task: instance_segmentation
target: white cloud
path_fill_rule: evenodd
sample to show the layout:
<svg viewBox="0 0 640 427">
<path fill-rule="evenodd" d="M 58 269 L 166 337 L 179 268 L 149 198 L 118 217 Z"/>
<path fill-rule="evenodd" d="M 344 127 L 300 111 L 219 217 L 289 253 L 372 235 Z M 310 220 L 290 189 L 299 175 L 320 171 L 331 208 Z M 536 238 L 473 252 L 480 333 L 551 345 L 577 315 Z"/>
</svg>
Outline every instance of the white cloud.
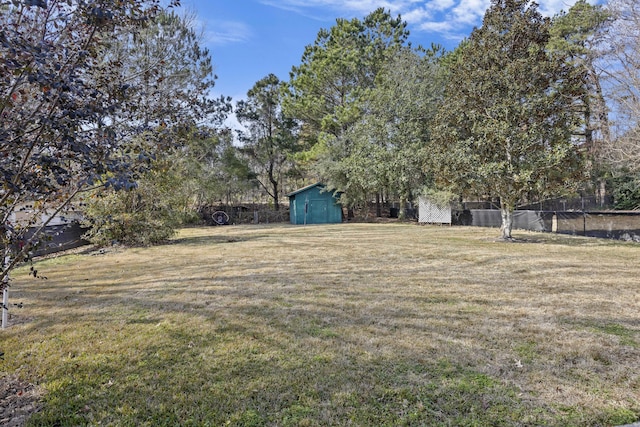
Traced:
<svg viewBox="0 0 640 427">
<path fill-rule="evenodd" d="M 456 0 L 432 0 L 426 3 L 425 9 L 426 8 L 438 11 L 444 11 L 451 8 L 452 7 L 456 4 Z"/>
<path fill-rule="evenodd" d="M 576 0 L 544 0 L 539 2 L 539 12 L 546 16 L 553 16 L 562 11 L 568 11 L 571 6 L 576 3 Z M 589 3 L 593 3 L 592 1 Z"/>
<path fill-rule="evenodd" d="M 448 34 L 455 30 L 453 23 L 445 21 L 427 21 L 421 23 L 419 27 L 420 31 L 439 33 L 444 34 Z"/>
<path fill-rule="evenodd" d="M 246 24 L 241 22 L 225 21 L 210 21 L 206 23 L 204 31 L 205 40 L 212 45 L 224 45 L 236 43 L 244 43 L 250 40 L 252 36 L 252 29 Z"/>
<path fill-rule="evenodd" d="M 453 22 L 458 25 L 475 25 L 480 23 L 487 9 L 490 5 L 490 0 L 462 0 L 451 10 L 452 14 L 451 17 Z"/>
<path fill-rule="evenodd" d="M 328 19 L 339 17 L 349 18 L 354 17 L 362 17 L 374 10 L 381 7 L 391 11 L 393 15 L 400 14 L 404 20 L 410 24 L 410 31 L 434 32 L 448 38 L 461 38 L 469 33 L 470 27 L 481 25 L 483 16 L 490 5 L 491 0 L 260 0 L 263 4 L 287 10 L 307 16 L 322 14 Z M 567 10 L 578 0 L 538 0 L 539 10 L 544 16 L 552 16 L 563 10 Z M 593 3 L 603 0 L 589 0 Z"/>
<path fill-rule="evenodd" d="M 433 12 L 426 8 L 416 8 L 406 13 L 402 14 L 402 19 L 406 21 L 407 23 L 412 24 L 419 24 L 434 18 L 433 17 Z"/>
<path fill-rule="evenodd" d="M 420 2 L 416 0 L 317 0 L 260 0 L 261 3 L 270 6 L 299 13 L 308 16 L 310 10 L 321 11 L 326 18 L 334 19 L 340 17 L 347 18 L 364 16 L 376 9 L 382 7 L 389 10 L 395 14 L 400 13 L 404 5 Z"/>
</svg>

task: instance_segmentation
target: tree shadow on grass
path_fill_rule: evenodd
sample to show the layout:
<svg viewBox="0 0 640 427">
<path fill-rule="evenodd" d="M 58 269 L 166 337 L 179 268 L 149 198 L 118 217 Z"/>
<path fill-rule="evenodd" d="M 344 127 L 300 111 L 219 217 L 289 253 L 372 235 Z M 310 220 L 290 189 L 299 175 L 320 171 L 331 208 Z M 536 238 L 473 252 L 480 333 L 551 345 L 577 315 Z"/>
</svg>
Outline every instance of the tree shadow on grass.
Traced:
<svg viewBox="0 0 640 427">
<path fill-rule="evenodd" d="M 206 246 L 222 244 L 245 242 L 255 240 L 261 237 L 253 235 L 251 236 L 202 236 L 178 238 L 172 240 L 164 244 L 166 246 L 174 245 L 197 246 Z"/>
</svg>

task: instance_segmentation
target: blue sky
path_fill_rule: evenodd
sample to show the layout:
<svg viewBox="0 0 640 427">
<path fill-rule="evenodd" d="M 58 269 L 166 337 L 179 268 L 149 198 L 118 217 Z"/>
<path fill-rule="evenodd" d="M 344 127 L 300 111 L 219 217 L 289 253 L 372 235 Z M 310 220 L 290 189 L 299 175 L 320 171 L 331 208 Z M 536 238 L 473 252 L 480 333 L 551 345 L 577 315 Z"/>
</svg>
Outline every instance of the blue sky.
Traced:
<svg viewBox="0 0 640 427">
<path fill-rule="evenodd" d="M 204 40 L 211 53 L 218 79 L 214 91 L 215 96 L 222 95 L 231 96 L 235 102 L 245 97 L 246 93 L 257 81 L 270 73 L 274 73 L 282 80 L 287 80 L 292 66 L 299 65 L 305 46 L 313 44 L 319 29 L 334 26 L 336 18 L 362 18 L 380 6 L 390 11 L 394 17 L 399 14 L 408 23 L 411 44 L 429 46 L 435 42 L 450 50 L 454 48 L 462 38 L 469 35 L 474 26 L 479 26 L 491 0 L 257 0 L 181 0 L 181 11 L 195 14 L 197 27 L 203 31 Z M 539 10 L 550 17 L 561 10 L 568 10 L 576 0 L 538 0 Z"/>
</svg>

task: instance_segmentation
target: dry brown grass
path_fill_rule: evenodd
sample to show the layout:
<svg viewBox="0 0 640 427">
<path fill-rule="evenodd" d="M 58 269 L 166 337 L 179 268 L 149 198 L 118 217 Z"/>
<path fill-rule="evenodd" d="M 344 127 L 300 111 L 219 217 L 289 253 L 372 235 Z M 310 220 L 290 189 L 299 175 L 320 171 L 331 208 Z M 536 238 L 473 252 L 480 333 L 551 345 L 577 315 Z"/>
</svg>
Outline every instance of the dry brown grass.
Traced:
<svg viewBox="0 0 640 427">
<path fill-rule="evenodd" d="M 408 224 L 344 224 L 323 226 L 251 226 L 184 229 L 172 244 L 151 248 L 124 249 L 100 254 L 70 255 L 43 261 L 36 266 L 49 280 L 27 279 L 25 268 L 12 284 L 12 301 L 22 301 L 26 307 L 13 313 L 14 326 L 1 334 L 5 360 L 0 369 L 40 384 L 45 394 L 41 412 L 32 418 L 32 424 L 79 424 L 286 425 L 615 425 L 640 419 L 640 300 L 638 296 L 640 245 L 545 234 L 516 233 L 519 243 L 496 242 L 496 229 L 424 227 Z"/>
</svg>

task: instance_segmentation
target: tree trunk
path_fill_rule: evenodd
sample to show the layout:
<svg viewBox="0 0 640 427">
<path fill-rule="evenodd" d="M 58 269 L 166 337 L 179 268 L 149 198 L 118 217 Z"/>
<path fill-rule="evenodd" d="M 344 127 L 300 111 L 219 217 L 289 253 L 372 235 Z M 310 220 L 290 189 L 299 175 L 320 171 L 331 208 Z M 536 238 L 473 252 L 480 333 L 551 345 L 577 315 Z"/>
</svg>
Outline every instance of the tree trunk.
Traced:
<svg viewBox="0 0 640 427">
<path fill-rule="evenodd" d="M 597 141 L 599 145 L 594 146 L 592 152 L 600 154 L 602 142 L 606 143 L 610 141 L 610 134 L 607 105 L 604 96 L 599 77 L 592 64 L 589 69 L 588 78 L 596 91 L 593 95 L 593 107 L 596 123 L 592 126 L 594 130 L 599 130 L 601 141 Z"/>
<path fill-rule="evenodd" d="M 398 218 L 401 220 L 405 220 L 406 216 L 406 207 L 407 201 L 406 197 L 402 196 L 400 196 L 400 205 L 398 214 Z"/>
<path fill-rule="evenodd" d="M 274 184 L 274 193 L 272 197 L 274 204 L 274 211 L 279 211 L 279 201 L 277 184 Z"/>
<path fill-rule="evenodd" d="M 513 214 L 514 210 L 512 205 L 501 203 L 501 212 L 502 222 L 500 230 L 501 232 L 501 239 L 508 240 L 513 239 L 511 234 L 513 225 Z"/>
<path fill-rule="evenodd" d="M 274 210 L 279 212 L 279 193 L 278 182 L 275 176 L 274 171 L 274 165 L 272 161 L 269 166 L 269 170 L 268 177 L 271 184 L 272 192 L 272 197 L 274 204 Z"/>
<path fill-rule="evenodd" d="M 606 181 L 602 178 L 598 180 L 598 186 L 597 190 L 596 195 L 597 200 L 599 203 L 600 208 L 604 208 L 604 207 L 606 203 Z"/>
</svg>

